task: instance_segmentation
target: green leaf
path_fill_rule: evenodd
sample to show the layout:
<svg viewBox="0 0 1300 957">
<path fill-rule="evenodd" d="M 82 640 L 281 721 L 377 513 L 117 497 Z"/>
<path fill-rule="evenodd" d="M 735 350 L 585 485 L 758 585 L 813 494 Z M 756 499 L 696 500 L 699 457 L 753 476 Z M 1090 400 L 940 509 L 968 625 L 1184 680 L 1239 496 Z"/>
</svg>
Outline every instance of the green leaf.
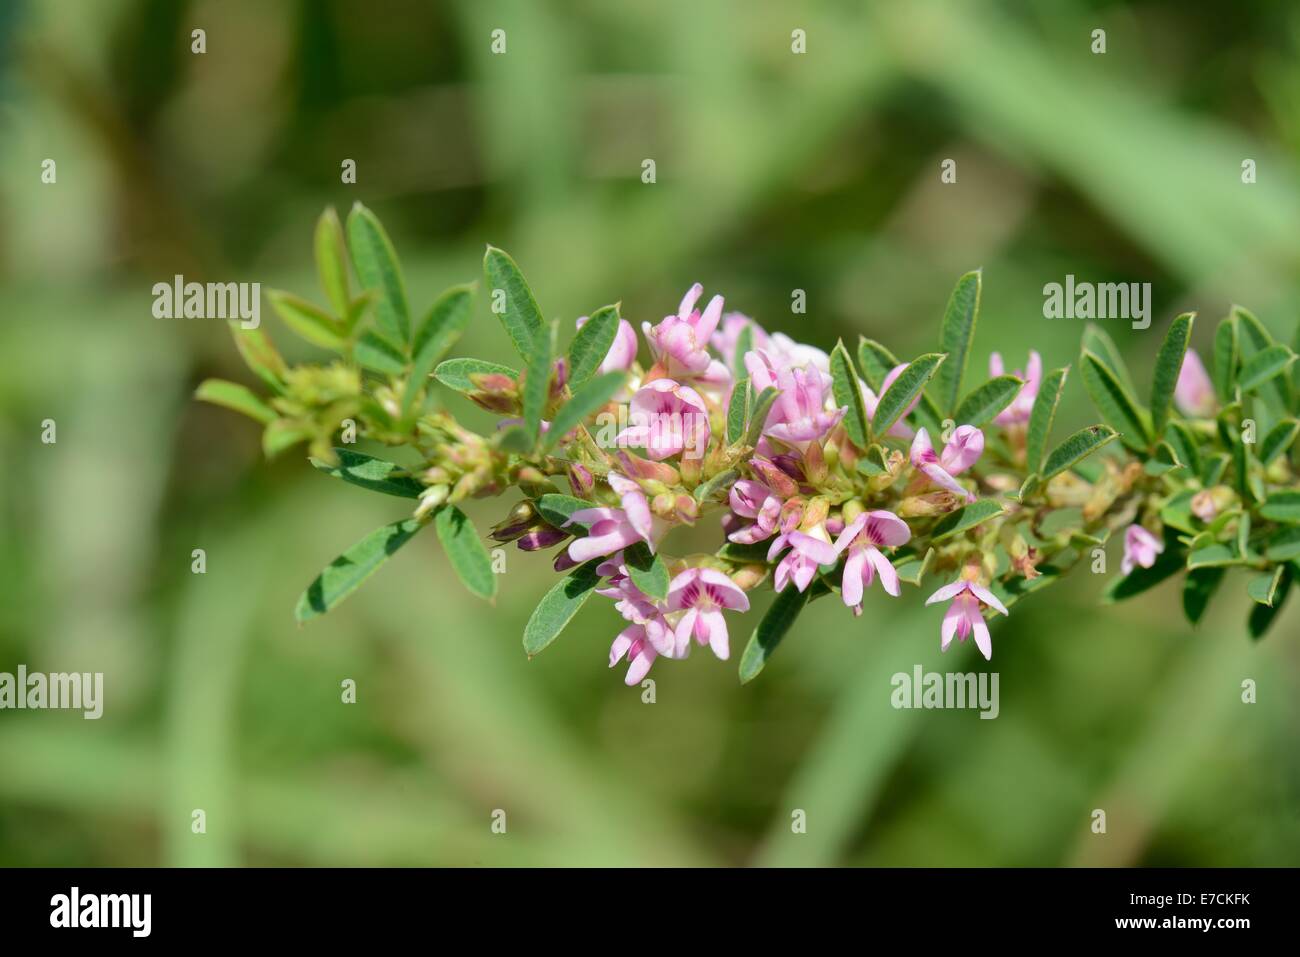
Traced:
<svg viewBox="0 0 1300 957">
<path fill-rule="evenodd" d="M 262 327 L 246 328 L 237 321 L 228 322 L 237 348 L 248 367 L 278 393 L 284 392 L 284 380 L 287 373 L 287 364 Z"/>
<path fill-rule="evenodd" d="M 959 425 L 965 424 L 980 427 L 992 420 L 1010 404 L 1024 385 L 1024 381 L 1013 375 L 1002 375 L 991 379 L 967 394 L 958 407 L 952 419 Z"/>
<path fill-rule="evenodd" d="M 620 326 L 619 303 L 597 309 L 578 330 L 570 344 L 568 352 L 567 372 L 570 387 L 576 389 L 595 374 L 614 342 Z"/>
<path fill-rule="evenodd" d="M 770 411 L 779 394 L 779 390 L 769 386 L 761 391 L 754 399 L 751 406 L 750 417 L 746 433 L 745 444 L 749 446 L 756 446 L 760 437 Z"/>
<path fill-rule="evenodd" d="M 1185 313 L 1176 317 L 1171 324 L 1157 356 L 1151 396 L 1151 412 L 1152 434 L 1157 437 L 1163 433 L 1168 419 L 1176 385 L 1190 338 L 1194 320 L 1194 313 Z"/>
<path fill-rule="evenodd" d="M 197 399 L 227 408 L 241 413 L 265 425 L 277 420 L 277 413 L 257 395 L 243 385 L 219 379 L 208 379 L 201 383 L 194 394 Z"/>
<path fill-rule="evenodd" d="M 1070 436 L 1061 443 L 1048 455 L 1043 467 L 1042 478 L 1047 480 L 1071 468 L 1080 461 L 1111 442 L 1118 436 L 1109 426 L 1097 424 L 1080 430 Z"/>
<path fill-rule="evenodd" d="M 1243 392 L 1254 392 L 1275 377 L 1283 375 L 1297 358 L 1286 345 L 1274 344 L 1260 350 L 1244 363 L 1241 370 L 1239 383 Z"/>
<path fill-rule="evenodd" d="M 1300 434 L 1300 421 L 1293 418 L 1287 418 L 1278 422 L 1267 434 L 1260 445 L 1258 456 L 1260 462 L 1265 466 L 1269 465 L 1278 457 L 1287 453 Z"/>
<path fill-rule="evenodd" d="M 1136 393 L 1131 377 L 1119 351 L 1111 337 L 1101 327 L 1089 322 L 1085 328 L 1082 343 L 1082 349 L 1091 352 L 1106 366 L 1131 394 Z"/>
<path fill-rule="evenodd" d="M 867 415 L 855 367 L 841 339 L 832 352 L 829 360 L 834 401 L 837 407 L 847 407 L 843 423 L 849 438 L 858 449 L 865 449 L 869 442 L 868 434 L 869 430 Z"/>
<path fill-rule="evenodd" d="M 262 437 L 262 446 L 264 454 L 268 459 L 273 458 L 289 448 L 302 442 L 311 440 L 314 436 L 312 431 L 299 422 L 280 419 L 266 425 Z"/>
<path fill-rule="evenodd" d="M 535 504 L 538 511 L 547 522 L 558 528 L 565 528 L 570 516 L 576 511 L 598 507 L 595 503 L 564 494 L 554 493 L 549 493 L 540 497 Z M 586 527 L 579 524 L 575 526 L 567 526 L 568 530 Z"/>
<path fill-rule="evenodd" d="M 1239 383 L 1243 391 L 1247 390 L 1246 378 L 1248 369 L 1258 354 L 1267 350 L 1275 344 L 1271 335 L 1261 322 L 1252 313 L 1240 306 L 1232 306 L 1231 315 L 1237 322 L 1239 345 L 1243 365 L 1239 377 Z M 1290 380 L 1285 377 L 1264 378 L 1255 391 L 1258 395 L 1274 412 L 1280 415 L 1290 411 L 1292 406 Z M 1264 361 L 1266 366 L 1279 354 L 1273 353 L 1272 358 Z M 1261 374 L 1266 370 L 1261 367 L 1255 371 Z"/>
<path fill-rule="evenodd" d="M 936 551 L 932 547 L 922 556 L 912 555 L 897 561 L 895 568 L 899 580 L 919 587 L 932 562 Z"/>
<path fill-rule="evenodd" d="M 1251 599 L 1260 604 L 1272 607 L 1285 573 L 1286 565 L 1280 564 L 1271 571 L 1253 577 L 1247 586 L 1247 593 Z"/>
<path fill-rule="evenodd" d="M 518 373 L 509 367 L 479 359 L 469 358 L 457 358 L 441 362 L 433 371 L 434 378 L 456 391 L 463 393 L 479 391 L 471 376 L 488 375 L 505 375 L 517 381 Z"/>
<path fill-rule="evenodd" d="M 539 653 L 552 643 L 564 629 L 593 592 L 601 580 L 596 570 L 604 559 L 595 559 L 576 568 L 549 590 L 535 608 L 526 625 L 523 638 L 524 649 L 530 658 Z"/>
<path fill-rule="evenodd" d="M 1092 352 L 1085 350 L 1081 358 L 1081 372 L 1086 390 L 1104 421 L 1117 431 L 1123 444 L 1136 451 L 1143 451 L 1150 444 L 1151 436 L 1143 413 L 1131 393 L 1117 377 L 1112 369 Z"/>
<path fill-rule="evenodd" d="M 312 457 L 311 464 L 317 469 L 351 484 L 374 491 L 405 498 L 418 499 L 425 489 L 425 485 L 408 474 L 408 470 L 394 463 L 362 453 L 342 448 L 334 448 L 339 464 L 334 464 Z"/>
<path fill-rule="evenodd" d="M 1188 569 L 1192 569 L 1238 565 L 1243 564 L 1245 560 L 1240 554 L 1234 543 L 1230 544 L 1215 543 L 1195 550 L 1188 555 L 1187 562 Z"/>
<path fill-rule="evenodd" d="M 1232 316 L 1220 321 L 1216 328 L 1211 376 L 1216 392 L 1221 403 L 1226 405 L 1233 401 L 1239 357 L 1238 325 Z"/>
<path fill-rule="evenodd" d="M 876 341 L 860 337 L 858 349 L 858 365 L 863 378 L 874 393 L 879 393 L 884 379 L 891 370 L 900 364 L 899 360 L 885 347 Z"/>
<path fill-rule="evenodd" d="M 762 671 L 771 656 L 797 618 L 808 600 L 809 595 L 790 586 L 777 594 L 776 598 L 753 633 L 742 655 L 739 667 L 740 682 L 746 683 L 752 680 Z"/>
<path fill-rule="evenodd" d="M 350 595 L 390 557 L 423 527 L 424 523 L 414 519 L 406 519 L 380 527 L 348 549 L 323 570 L 300 597 L 295 612 L 296 620 L 301 623 L 329 612 Z"/>
<path fill-rule="evenodd" d="M 1257 639 L 1262 637 L 1275 619 L 1290 591 L 1294 578 L 1292 566 L 1283 564 L 1280 568 L 1280 579 L 1274 591 L 1272 605 L 1257 604 L 1252 610 L 1248 618 L 1248 629 L 1252 638 Z"/>
<path fill-rule="evenodd" d="M 1059 581 L 1063 574 L 1062 570 L 1050 565 L 1044 565 L 1037 568 L 1040 574 L 1032 579 L 1027 579 L 1018 574 L 1013 574 L 1005 580 L 999 579 L 992 582 L 990 588 L 1008 609 L 1022 599 L 1034 592 L 1052 585 Z"/>
<path fill-rule="evenodd" d="M 1068 366 L 1053 371 L 1043 378 L 1032 408 L 1028 425 L 1026 455 L 1027 469 L 1032 472 L 1040 470 L 1059 402 L 1061 398 L 1069 369 Z"/>
<path fill-rule="evenodd" d="M 484 260 L 484 270 L 493 311 L 498 311 L 499 289 L 504 297 L 499 317 L 516 349 L 525 360 L 529 359 L 537 334 L 546 327 L 543 315 L 527 283 L 513 259 L 501 249 L 488 245 Z"/>
<path fill-rule="evenodd" d="M 739 477 L 739 472 L 735 469 L 728 469 L 719 473 L 696 487 L 693 494 L 696 500 L 701 503 L 711 500 L 718 491 L 727 492 Z"/>
<path fill-rule="evenodd" d="M 1300 557 L 1300 525 L 1289 525 L 1275 532 L 1265 546 L 1264 556 L 1271 561 L 1279 562 L 1295 560 Z"/>
<path fill-rule="evenodd" d="M 627 375 L 619 370 L 600 375 L 584 384 L 562 408 L 557 412 L 543 441 L 542 448 L 549 451 L 569 431 L 603 408 L 627 380 Z"/>
<path fill-rule="evenodd" d="M 317 221 L 314 236 L 314 253 L 320 285 L 337 316 L 341 318 L 349 315 L 351 300 L 348 276 L 347 252 L 342 225 L 336 212 L 332 206 L 326 208 Z"/>
<path fill-rule="evenodd" d="M 738 381 L 747 378 L 747 372 L 744 360 L 745 355 L 754 348 L 753 343 L 754 336 L 753 331 L 755 326 L 751 323 L 744 323 L 737 337 L 733 358 L 733 378 Z"/>
<path fill-rule="evenodd" d="M 1183 422 L 1176 420 L 1171 420 L 1167 425 L 1165 431 L 1165 440 L 1173 450 L 1179 462 L 1183 463 L 1195 474 L 1200 475 L 1203 465 L 1197 440 L 1191 429 Z"/>
<path fill-rule="evenodd" d="M 356 361 L 364 368 L 387 375 L 400 376 L 406 374 L 406 358 L 398 348 L 374 330 L 366 330 L 354 345 L 353 355 Z"/>
<path fill-rule="evenodd" d="M 667 598 L 670 580 L 666 566 L 660 557 L 652 553 L 646 543 L 638 542 L 624 550 L 625 567 L 632 582 L 638 589 L 656 601 L 662 601 Z"/>
<path fill-rule="evenodd" d="M 1003 513 L 1005 509 L 1004 504 L 992 499 L 982 499 L 949 513 L 937 522 L 932 532 L 931 541 L 938 542 L 955 536 L 979 525 Z"/>
<path fill-rule="evenodd" d="M 406 293 L 401 271 L 394 248 L 380 222 L 371 211 L 358 202 L 353 207 L 347 219 L 347 230 L 354 265 L 362 288 L 375 292 L 375 316 L 377 331 L 393 345 L 404 351 L 410 339 L 410 319 Z"/>
<path fill-rule="evenodd" d="M 497 575 L 493 572 L 491 557 L 470 519 L 457 506 L 447 505 L 438 511 L 434 520 L 438 537 L 449 560 L 463 583 L 470 592 L 480 597 L 490 599 L 496 595 L 498 586 Z"/>
<path fill-rule="evenodd" d="M 899 375 L 879 399 L 872 422 L 872 431 L 878 435 L 885 435 L 918 396 L 945 361 L 944 354 L 932 353 L 923 355 L 912 361 Z"/>
<path fill-rule="evenodd" d="M 549 399 L 557 332 L 556 324 L 552 322 L 542 326 L 538 331 L 531 349 L 522 391 L 523 427 L 535 445 L 540 433 L 540 425 Z"/>
<path fill-rule="evenodd" d="M 1190 623 L 1194 625 L 1199 623 L 1209 603 L 1225 576 L 1227 570 L 1222 567 L 1207 567 L 1190 571 L 1185 579 L 1182 599 L 1184 612 Z"/>
<path fill-rule="evenodd" d="M 744 437 L 746 422 L 749 416 L 752 394 L 749 378 L 740 378 L 735 382 L 730 399 L 727 413 L 726 432 L 727 444 L 734 445 Z"/>
<path fill-rule="evenodd" d="M 308 342 L 330 350 L 342 351 L 345 342 L 337 322 L 330 314 L 309 302 L 289 293 L 277 290 L 268 290 L 266 295 L 276 313 L 292 331 Z"/>
<path fill-rule="evenodd" d="M 948 358 L 936 377 L 936 399 L 942 413 L 951 415 L 956 409 L 961 393 L 963 378 L 966 370 L 977 323 L 981 291 L 981 270 L 976 270 L 966 274 L 960 278 L 948 301 L 941 327 L 941 350 Z"/>
<path fill-rule="evenodd" d="M 409 414 L 435 365 L 447 353 L 468 327 L 471 320 L 474 288 L 472 284 L 453 286 L 439 296 L 415 332 L 412 351 L 413 359 L 409 378 L 403 398 L 403 415 Z"/>
<path fill-rule="evenodd" d="M 1265 519 L 1288 524 L 1300 524 L 1300 491 L 1279 491 L 1271 493 L 1266 500 L 1259 508 L 1259 515 Z"/>
</svg>

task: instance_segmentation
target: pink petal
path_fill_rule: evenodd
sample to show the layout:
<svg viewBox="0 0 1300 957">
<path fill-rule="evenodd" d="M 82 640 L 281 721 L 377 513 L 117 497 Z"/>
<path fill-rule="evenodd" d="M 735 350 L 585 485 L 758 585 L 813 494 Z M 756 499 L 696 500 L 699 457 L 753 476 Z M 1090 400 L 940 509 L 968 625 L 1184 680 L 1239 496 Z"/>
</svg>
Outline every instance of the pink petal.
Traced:
<svg viewBox="0 0 1300 957">
<path fill-rule="evenodd" d="M 880 576 L 882 586 L 887 593 L 894 597 L 898 597 L 901 593 L 899 579 L 896 571 L 887 558 L 877 549 L 869 546 L 865 551 L 867 559 Z"/>
<path fill-rule="evenodd" d="M 963 578 L 937 589 L 926 601 L 927 605 L 949 600 L 953 598 L 960 593 L 966 590 L 968 584 Z"/>
<path fill-rule="evenodd" d="M 831 543 L 800 531 L 794 531 L 789 534 L 788 538 L 791 545 L 801 553 L 820 565 L 834 564 L 838 559 L 839 554 Z"/>
<path fill-rule="evenodd" d="M 875 510 L 867 514 L 867 528 L 868 536 L 874 544 L 886 546 L 900 546 L 910 540 L 910 530 L 906 522 L 888 510 Z"/>
<path fill-rule="evenodd" d="M 841 593 L 845 604 L 850 607 L 861 604 L 864 588 L 863 574 L 866 560 L 864 549 L 858 548 L 852 548 L 846 560 L 841 583 Z"/>
<path fill-rule="evenodd" d="M 981 601 L 1004 615 L 1008 614 L 1007 609 L 989 589 L 982 585 L 975 583 L 970 583 L 969 590 Z"/>
</svg>

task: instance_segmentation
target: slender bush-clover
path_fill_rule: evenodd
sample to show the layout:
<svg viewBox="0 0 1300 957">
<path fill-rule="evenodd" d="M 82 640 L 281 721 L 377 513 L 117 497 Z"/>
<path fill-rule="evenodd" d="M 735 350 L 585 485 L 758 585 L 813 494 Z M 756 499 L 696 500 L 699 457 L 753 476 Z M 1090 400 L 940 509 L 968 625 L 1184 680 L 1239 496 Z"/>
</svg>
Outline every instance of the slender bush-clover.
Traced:
<svg viewBox="0 0 1300 957">
<path fill-rule="evenodd" d="M 628 660 L 627 684 L 638 684 L 657 658 L 685 659 L 694 641 L 724 660 L 732 653 L 726 613 L 748 609 L 750 592 L 769 584 L 778 594 L 740 656 L 740 680 L 755 678 L 808 602 L 833 594 L 857 615 L 873 587 L 894 598 L 929 577 L 940 584 L 926 603 L 948 603 L 940 628 L 942 648 L 970 636 L 986 659 L 993 653 L 987 621 L 1082 562 L 1104 571 L 1104 546 L 1115 531 L 1124 539 L 1120 573 L 1105 590 L 1109 602 L 1130 597 L 1182 572 L 1185 616 L 1195 624 L 1230 568 L 1248 571 L 1249 633 L 1258 638 L 1270 626 L 1300 569 L 1296 356 L 1247 311 L 1236 307 L 1217 327 L 1209 370 L 1188 346 L 1194 315 L 1174 318 L 1158 355 L 1146 403 L 1106 332 L 1088 325 L 1077 365 L 1046 371 L 1033 351 L 1024 369 L 1009 373 L 994 352 L 987 379 L 971 373 L 982 276 L 975 271 L 960 278 L 942 320 L 937 350 L 904 362 L 870 338 L 825 352 L 764 328 L 692 286 L 673 315 L 641 326 L 649 362 L 618 304 L 601 307 L 566 330 L 546 319 L 513 259 L 490 246 L 484 260 L 486 290 L 519 356 L 514 363 L 446 357 L 473 317 L 474 286 L 452 287 L 423 314 L 411 313 L 395 252 L 377 218 L 358 203 L 344 224 L 328 209 L 316 228 L 315 255 L 328 307 L 281 292 L 268 297 L 290 330 L 337 356 L 327 363 L 288 366 L 263 330 L 231 326 L 242 356 L 272 392 L 265 400 L 243 386 L 210 379 L 197 394 L 260 421 L 267 456 L 305 442 L 316 469 L 365 489 L 411 500 L 410 513 L 349 547 L 308 586 L 296 609 L 301 622 L 333 609 L 411 538 L 430 524 L 467 589 L 492 600 L 498 584 L 484 540 L 459 505 L 468 498 L 510 496 L 488 538 L 529 552 L 553 549 L 557 582 L 541 597 L 522 638 L 529 656 L 547 647 L 594 594 L 611 600 L 627 623 L 610 648 L 610 666 Z M 1080 377 L 1103 422 L 1053 439 L 1055 414 L 1068 379 Z M 480 436 L 434 403 L 434 380 L 501 417 L 494 433 Z M 675 555 L 663 550 L 675 525 L 718 527 L 720 547 L 712 554 Z M 336 445 L 348 431 L 379 445 L 405 449 L 409 467 Z"/>
</svg>

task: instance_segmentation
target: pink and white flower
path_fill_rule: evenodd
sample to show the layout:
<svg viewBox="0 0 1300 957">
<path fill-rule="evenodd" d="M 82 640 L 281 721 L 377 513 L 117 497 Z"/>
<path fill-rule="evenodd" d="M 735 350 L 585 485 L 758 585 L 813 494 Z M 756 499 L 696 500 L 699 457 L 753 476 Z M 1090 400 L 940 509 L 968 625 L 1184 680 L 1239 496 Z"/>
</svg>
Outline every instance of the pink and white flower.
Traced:
<svg viewBox="0 0 1300 957">
<path fill-rule="evenodd" d="M 765 330 L 749 317 L 739 312 L 731 312 L 723 315 L 720 329 L 714 332 L 710 340 L 713 347 L 723 358 L 729 368 L 735 368 L 738 361 L 743 361 L 744 355 L 737 356 L 736 351 L 739 345 L 741 336 L 745 329 L 750 329 L 750 349 L 757 349 L 761 350 L 769 348 L 770 338 Z"/>
<path fill-rule="evenodd" d="M 703 399 L 695 390 L 674 380 L 665 378 L 652 380 L 638 389 L 630 404 L 629 425 L 615 438 L 619 444 L 646 448 L 649 458 L 658 461 L 689 450 L 697 456 L 701 456 L 711 434 L 707 408 Z"/>
<path fill-rule="evenodd" d="M 941 453 L 935 453 L 926 429 L 919 428 L 911 448 L 910 457 L 911 464 L 935 484 L 962 496 L 969 502 L 975 501 L 975 495 L 962 486 L 954 477 L 970 468 L 981 457 L 984 447 L 984 437 L 982 431 L 970 425 L 962 425 L 957 428 Z"/>
<path fill-rule="evenodd" d="M 670 584 L 667 602 L 670 611 L 685 611 L 676 626 L 674 657 L 684 657 L 689 649 L 689 642 L 692 635 L 699 645 L 708 644 L 718 658 L 724 660 L 729 657 L 729 635 L 722 609 L 745 611 L 750 607 L 746 593 L 721 571 L 709 568 L 689 568 L 676 576 Z"/>
<path fill-rule="evenodd" d="M 1028 423 L 1040 386 L 1042 378 L 1042 360 L 1038 352 L 1030 350 L 1027 370 L 1015 370 L 1012 374 L 1022 379 L 1024 383 L 1013 400 L 994 420 L 997 425 L 1006 426 Z M 989 367 L 991 376 L 996 377 L 1005 374 L 1003 361 L 1000 353 L 995 352 L 990 355 Z"/>
<path fill-rule="evenodd" d="M 1196 418 L 1205 418 L 1214 416 L 1218 409 L 1218 403 L 1213 384 L 1199 355 L 1193 349 L 1188 349 L 1184 356 L 1175 388 L 1174 399 L 1176 405 L 1185 416 Z"/>
<path fill-rule="evenodd" d="M 574 539 L 568 549 L 568 555 L 571 560 L 580 564 L 595 558 L 613 554 L 639 541 L 645 541 L 653 548 L 653 543 L 648 534 L 644 536 L 625 510 L 607 507 L 594 507 L 573 512 L 565 523 L 565 527 L 575 523 L 589 526 L 588 535 Z"/>
<path fill-rule="evenodd" d="M 756 392 L 773 386 L 781 392 L 767 417 L 763 432 L 783 442 L 794 445 L 819 440 L 837 424 L 846 412 L 846 407 L 835 407 L 831 401 L 831 381 L 829 375 L 812 365 L 791 369 L 779 367 L 765 351 L 755 350 L 745 354 L 745 364 Z"/>
<path fill-rule="evenodd" d="M 626 685 L 635 686 L 644 679 L 659 654 L 649 638 L 645 627 L 632 623 L 616 637 L 610 648 L 609 667 L 613 668 L 624 656 L 630 664 L 624 680 Z"/>
<path fill-rule="evenodd" d="M 1131 524 L 1125 529 L 1124 542 L 1124 553 L 1121 562 L 1121 572 L 1125 575 L 1130 574 L 1136 565 L 1147 569 L 1153 566 L 1158 555 L 1164 551 L 1164 543 L 1149 531 L 1138 524 Z"/>
<path fill-rule="evenodd" d="M 669 377 L 697 379 L 716 384 L 724 384 L 730 381 L 730 374 L 726 366 L 709 353 L 708 345 L 722 315 L 723 297 L 715 295 L 702 313 L 694 307 L 704 292 L 702 285 L 696 282 L 688 291 L 682 300 L 676 315 L 667 317 L 654 326 L 647 322 L 643 323 L 643 332 L 656 359 Z"/>
<path fill-rule="evenodd" d="M 910 530 L 905 522 L 888 510 L 875 510 L 861 515 L 843 529 L 835 543 L 836 552 L 842 554 L 847 547 L 848 553 L 843 573 L 841 593 L 845 604 L 860 614 L 863 593 L 878 572 L 884 591 L 895 598 L 900 595 L 899 577 L 888 558 L 880 551 L 880 547 L 896 547 L 906 543 L 910 538 Z"/>
<path fill-rule="evenodd" d="M 766 559 L 770 563 L 783 549 L 790 548 L 778 565 L 774 577 L 775 591 L 782 591 L 788 583 L 792 582 L 800 593 L 806 590 L 821 565 L 834 565 L 838 560 L 839 555 L 823 524 L 806 531 L 794 530 L 780 535 L 771 543 Z"/>
<path fill-rule="evenodd" d="M 755 480 L 740 479 L 732 487 L 728 496 L 733 515 L 753 520 L 751 524 L 734 529 L 727 535 L 730 541 L 742 544 L 752 544 L 769 538 L 776 532 L 783 502 L 768 486 Z"/>
<path fill-rule="evenodd" d="M 991 660 L 991 640 L 988 627 L 983 616 L 983 608 L 988 607 L 1004 615 L 1008 614 L 1007 609 L 989 589 L 964 575 L 960 579 L 938 589 L 927 600 L 926 605 L 951 600 L 951 604 L 945 615 L 941 628 L 941 650 L 946 651 L 955 635 L 962 642 L 973 632 L 976 646 L 987 660 Z"/>
</svg>

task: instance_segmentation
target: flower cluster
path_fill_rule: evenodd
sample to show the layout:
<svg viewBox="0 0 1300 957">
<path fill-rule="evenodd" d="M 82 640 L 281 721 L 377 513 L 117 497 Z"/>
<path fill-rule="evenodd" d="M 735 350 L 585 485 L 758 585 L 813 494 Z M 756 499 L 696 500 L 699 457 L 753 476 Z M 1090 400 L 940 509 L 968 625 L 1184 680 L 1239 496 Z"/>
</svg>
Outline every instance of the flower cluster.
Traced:
<svg viewBox="0 0 1300 957">
<path fill-rule="evenodd" d="M 1300 554 L 1300 491 L 1296 491 L 1297 400 L 1289 372 L 1295 356 L 1245 310 L 1235 310 L 1216 335 L 1213 375 L 1190 348 L 1191 314 L 1170 322 L 1147 405 L 1139 401 L 1116 347 L 1097 326 L 1086 329 L 1078 373 L 1104 420 L 1051 444 L 1050 432 L 1070 366 L 1047 372 L 1037 351 L 1013 374 L 993 352 L 982 382 L 966 383 L 978 312 L 980 273 L 962 276 L 943 317 L 940 341 L 949 349 L 902 362 L 871 338 L 826 352 L 758 324 L 693 284 L 671 315 L 635 328 L 613 304 L 578 319 L 565 351 L 510 256 L 489 246 L 484 265 L 496 312 L 520 355 L 520 367 L 445 355 L 472 318 L 473 288 L 449 289 L 413 330 L 396 260 L 377 219 L 358 205 L 344 227 L 330 211 L 318 226 L 316 249 L 330 310 L 278 293 L 272 303 L 296 332 L 311 317 L 311 340 L 339 353 L 331 365 L 288 367 L 263 332 L 233 327 L 242 354 L 274 392 L 268 402 L 232 382 L 205 382 L 199 395 L 261 420 L 268 454 L 307 441 L 317 468 L 358 486 L 415 500 L 411 517 L 378 530 L 344 553 L 348 565 L 370 572 L 420 529 L 430 524 L 469 590 L 491 599 L 498 587 L 491 556 L 459 503 L 517 490 L 519 497 L 487 537 L 527 552 L 553 550 L 552 565 L 562 577 L 537 605 L 523 637 L 529 655 L 544 649 L 593 595 L 608 600 L 625 623 L 609 648 L 610 667 L 627 662 L 626 683 L 639 684 L 657 659 L 682 660 L 696 643 L 723 660 L 732 654 L 730 614 L 749 611 L 751 592 L 769 586 L 777 595 L 741 655 L 741 680 L 754 678 L 805 603 L 833 595 L 856 617 L 867 601 L 895 599 L 930 576 L 941 581 L 925 604 L 947 603 L 937 626 L 942 649 L 969 637 L 986 660 L 994 653 L 989 620 L 1080 562 L 1104 566 L 1107 539 L 1122 530 L 1121 574 L 1107 589 L 1111 600 L 1136 594 L 1179 571 L 1186 572 L 1194 622 L 1228 566 L 1253 570 L 1251 632 L 1261 634 L 1287 594 Z M 356 587 L 325 571 L 302 596 L 300 621 L 328 611 Z M 435 383 L 499 417 L 486 436 L 458 423 Z M 682 525 L 716 529 L 717 549 L 705 554 L 673 554 L 673 530 Z M 410 466 L 350 449 L 343 431 L 352 420 L 367 441 L 409 449 Z M 354 297 L 349 266 L 363 283 Z"/>
</svg>

